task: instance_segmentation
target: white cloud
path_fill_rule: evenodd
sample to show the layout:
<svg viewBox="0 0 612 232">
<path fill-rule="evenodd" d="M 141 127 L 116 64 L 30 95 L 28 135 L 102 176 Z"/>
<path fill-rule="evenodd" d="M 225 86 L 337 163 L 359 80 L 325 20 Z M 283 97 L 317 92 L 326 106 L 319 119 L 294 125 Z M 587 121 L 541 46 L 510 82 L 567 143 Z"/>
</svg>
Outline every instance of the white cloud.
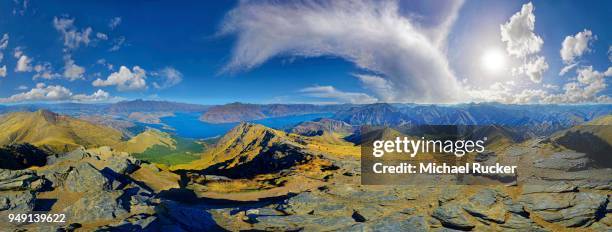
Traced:
<svg viewBox="0 0 612 232">
<path fill-rule="evenodd" d="M 118 72 L 111 73 L 106 80 L 97 79 L 91 84 L 96 87 L 111 86 L 117 86 L 117 90 L 121 91 L 138 90 L 146 89 L 146 71 L 138 66 L 134 66 L 132 70 L 124 66 L 121 66 Z"/>
<path fill-rule="evenodd" d="M 6 49 L 8 47 L 9 39 L 9 35 L 10 34 L 6 33 L 0 38 L 0 61 L 1 63 L 4 58 L 4 53 L 2 51 Z"/>
<path fill-rule="evenodd" d="M 35 65 L 33 69 L 36 72 L 33 78 L 35 80 L 39 78 L 48 80 L 57 78 L 61 76 L 60 74 L 53 72 L 53 68 L 49 62 L 45 62 L 40 64 Z"/>
<path fill-rule="evenodd" d="M 82 43 L 84 46 L 88 46 L 90 42 L 90 36 L 92 32 L 91 26 L 79 31 L 74 25 L 75 18 L 68 18 L 63 16 L 61 17 L 54 17 L 53 23 L 54 27 L 57 31 L 61 33 L 64 42 L 64 46 L 69 49 L 73 49 L 78 48 Z"/>
<path fill-rule="evenodd" d="M 19 58 L 17 62 L 17 64 L 15 68 L 15 72 L 28 72 L 32 71 L 33 68 L 31 64 L 32 59 L 27 56 L 22 54 Z"/>
<path fill-rule="evenodd" d="M 612 45 L 610 45 L 608 51 L 608 58 L 611 63 L 612 61 Z"/>
<path fill-rule="evenodd" d="M 23 54 L 22 48 L 18 46 L 18 48 L 17 46 L 14 50 L 14 53 L 13 54 L 14 58 L 18 58 L 16 59 L 20 58 Z"/>
<path fill-rule="evenodd" d="M 2 65 L 4 66 L 0 67 L 0 77 L 6 77 L 7 73 L 7 69 L 6 65 Z"/>
<path fill-rule="evenodd" d="M 377 99 L 368 95 L 364 93 L 345 92 L 338 90 L 331 86 L 316 86 L 312 87 L 308 87 L 300 90 L 300 92 L 306 95 L 311 97 L 331 99 L 338 101 L 340 103 L 365 104 L 374 103 L 378 101 Z"/>
<path fill-rule="evenodd" d="M 577 63 L 573 63 L 568 65 L 567 65 L 562 68 L 559 73 L 559 76 L 563 76 L 564 75 L 568 72 L 574 68 L 579 64 Z"/>
<path fill-rule="evenodd" d="M 9 36 L 8 33 L 5 33 L 0 40 L 0 50 L 3 50 L 7 48 L 9 40 Z"/>
<path fill-rule="evenodd" d="M 533 13 L 534 8 L 531 2 L 522 6 L 521 11 L 513 15 L 508 22 L 500 26 L 501 32 L 501 40 L 506 43 L 506 49 L 509 54 L 518 58 L 522 58 L 535 53 L 539 52 L 543 44 L 543 39 L 534 33 L 535 23 L 535 16 Z"/>
<path fill-rule="evenodd" d="M 540 37 L 534 33 L 535 25 L 534 5 L 530 2 L 529 3 L 522 5 L 521 11 L 516 13 L 504 24 L 500 25 L 501 40 L 506 43 L 506 50 L 509 54 L 522 61 L 521 65 L 512 69 L 513 76 L 524 75 L 530 78 L 531 81 L 535 83 L 540 83 L 542 79 L 544 72 L 548 70 L 548 64 L 546 61 L 545 57 L 537 55 L 541 48 L 544 42 L 541 37 Z"/>
<path fill-rule="evenodd" d="M 59 101 L 68 99 L 72 96 L 72 92 L 68 89 L 62 86 L 56 85 L 47 86 L 42 83 L 37 83 L 36 87 L 27 92 L 23 92 L 18 94 L 13 95 L 7 98 L 0 98 L 0 103 L 11 103 L 29 101 Z"/>
<path fill-rule="evenodd" d="M 557 85 L 551 84 L 544 84 L 543 87 L 547 89 L 555 90 L 559 90 L 561 88 Z"/>
<path fill-rule="evenodd" d="M 612 76 L 612 67 L 610 67 L 604 72 L 604 76 Z"/>
<path fill-rule="evenodd" d="M 120 25 L 122 20 L 121 17 L 115 17 L 110 20 L 108 25 L 111 30 L 113 30 L 118 26 Z"/>
<path fill-rule="evenodd" d="M 476 89 L 468 88 L 467 91 L 473 101 L 480 102 L 487 102 L 491 101 L 507 103 L 513 101 L 513 90 L 516 82 L 510 81 L 506 82 L 496 82 L 487 88 L 483 89 Z"/>
<path fill-rule="evenodd" d="M 598 95 L 608 87 L 604 78 L 612 76 L 612 67 L 603 72 L 595 71 L 591 65 L 586 67 L 582 67 L 576 70 L 577 75 L 575 79 L 577 80 L 566 83 L 563 87 L 563 92 L 555 94 L 546 92 L 543 92 L 533 97 L 532 102 L 551 103 L 567 103 L 571 104 L 600 102 L 605 103 L 612 103 L 610 97 L 605 95 Z"/>
<path fill-rule="evenodd" d="M 97 91 L 90 95 L 80 94 L 74 95 L 72 98 L 73 100 L 83 102 L 100 102 L 107 101 L 111 98 L 109 93 L 99 89 Z"/>
<path fill-rule="evenodd" d="M 108 40 L 108 35 L 105 34 L 100 32 L 97 32 L 96 34 L 96 38 L 97 38 L 101 40 Z"/>
<path fill-rule="evenodd" d="M 85 78 L 82 76 L 85 72 L 85 68 L 76 64 L 74 60 L 68 55 L 67 54 L 64 58 L 64 71 L 63 76 L 69 80 L 72 81 Z"/>
<path fill-rule="evenodd" d="M 353 75 L 358 78 L 362 84 L 364 88 L 368 89 L 372 91 L 378 95 L 381 99 L 381 101 L 387 102 L 391 102 L 396 94 L 396 92 L 392 85 L 385 79 L 381 77 L 373 75 L 357 74 Z"/>
<path fill-rule="evenodd" d="M 566 36 L 562 43 L 562 47 L 560 53 L 562 59 L 564 63 L 569 64 L 574 63 L 575 59 L 581 56 L 586 52 L 590 51 L 589 45 L 590 45 L 592 41 L 597 39 L 597 37 L 593 35 L 590 30 L 585 29 L 584 31 L 580 32 L 573 36 Z"/>
<path fill-rule="evenodd" d="M 57 85 L 47 85 L 43 83 L 38 83 L 34 88 L 26 92 L 19 93 L 6 98 L 0 98 L 0 103 L 34 102 L 39 101 L 64 101 L 87 102 L 116 101 L 122 98 L 111 97 L 109 93 L 101 90 L 98 90 L 90 95 L 82 94 L 73 94 L 71 90 L 63 86 Z M 22 85 L 17 88 L 17 90 L 28 90 L 27 86 Z"/>
<path fill-rule="evenodd" d="M 528 62 L 516 70 L 519 74 L 524 74 L 529 77 L 532 82 L 536 83 L 540 83 L 542 80 L 543 75 L 546 70 L 548 70 L 548 64 L 545 60 L 545 58 L 541 56 L 536 56 L 536 57 L 532 59 Z"/>
<path fill-rule="evenodd" d="M 109 70 L 113 70 L 114 69 L 114 65 L 108 62 L 106 59 L 102 58 L 96 61 L 96 63 L 101 65 L 105 67 Z"/>
<path fill-rule="evenodd" d="M 175 69 L 172 67 L 167 67 L 151 75 L 157 76 L 163 80 L 159 83 L 157 82 L 153 82 L 153 86 L 158 89 L 165 89 L 174 86 L 178 84 L 183 81 L 182 80 L 183 74 L 179 71 Z"/>
<path fill-rule="evenodd" d="M 449 67 L 445 54 L 440 49 L 438 36 L 432 36 L 433 29 L 425 29 L 400 13 L 398 2 L 394 1 L 336 1 L 322 2 L 310 1 L 286 3 L 259 1 L 243 1 L 227 15 L 220 34 L 237 34 L 237 42 L 233 51 L 232 58 L 223 71 L 234 71 L 251 69 L 260 65 L 273 57 L 280 56 L 308 57 L 329 56 L 336 56 L 354 63 L 360 68 L 378 73 L 395 89 L 396 95 L 383 97 L 391 101 L 414 102 L 450 102 L 461 101 L 460 85 Z M 443 23 L 446 28 L 453 23 Z M 445 34 L 443 29 L 439 33 Z"/>
<path fill-rule="evenodd" d="M 123 47 L 126 39 L 124 36 L 119 36 L 121 37 L 116 38 L 113 40 L 113 44 L 109 51 L 116 51 Z"/>
</svg>

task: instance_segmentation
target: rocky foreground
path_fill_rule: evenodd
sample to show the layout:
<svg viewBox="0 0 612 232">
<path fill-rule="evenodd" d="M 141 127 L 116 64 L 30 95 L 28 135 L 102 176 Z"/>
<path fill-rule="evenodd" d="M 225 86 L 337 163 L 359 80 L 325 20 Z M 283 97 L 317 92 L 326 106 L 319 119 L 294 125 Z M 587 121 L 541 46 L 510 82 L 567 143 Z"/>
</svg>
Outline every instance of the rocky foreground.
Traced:
<svg viewBox="0 0 612 232">
<path fill-rule="evenodd" d="M 318 184 L 311 188 L 248 201 L 224 200 L 198 196 L 186 181 L 178 175 L 138 161 L 123 153 L 112 151 L 109 147 L 90 150 L 79 149 L 63 155 L 50 157 L 46 166 L 22 170 L 0 170 L 0 213 L 3 228 L 18 231 L 70 231 L 74 230 L 131 231 L 182 231 L 255 230 L 278 231 L 304 230 L 309 231 L 438 231 L 468 230 L 481 231 L 558 231 L 578 229 L 589 231 L 603 231 L 612 229 L 611 185 L 609 181 L 586 184 L 583 180 L 556 181 L 540 185 L 512 186 L 359 186 L 359 162 L 355 157 L 321 157 L 332 164 L 325 166 Z M 8 213 L 26 213 L 32 211 L 43 211 L 66 214 L 67 222 L 61 224 L 45 223 L 13 224 L 6 221 Z M 211 181 L 231 181 L 230 178 L 208 176 L 203 177 Z M 538 165 L 547 164 L 537 160 Z"/>
</svg>

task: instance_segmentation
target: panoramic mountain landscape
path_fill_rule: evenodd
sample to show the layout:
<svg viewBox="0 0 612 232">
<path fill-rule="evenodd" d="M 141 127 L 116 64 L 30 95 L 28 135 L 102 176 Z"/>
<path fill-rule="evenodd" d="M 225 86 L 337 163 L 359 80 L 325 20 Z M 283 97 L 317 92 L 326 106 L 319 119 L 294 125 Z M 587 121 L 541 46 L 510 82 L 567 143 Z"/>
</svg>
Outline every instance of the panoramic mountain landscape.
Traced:
<svg viewBox="0 0 612 232">
<path fill-rule="evenodd" d="M 356 0 L 334 0 L 120 1 L 44 1 L 16 0 L 0 2 L 0 231 L 20 232 L 31 231 L 84 232 L 93 231 L 148 232 L 252 231 L 538 231 L 612 231 L 612 39 L 610 1 Z"/>
<path fill-rule="evenodd" d="M 611 225 L 609 198 L 612 180 L 609 153 L 612 140 L 612 105 L 509 105 L 484 103 L 446 106 L 440 105 L 391 104 L 347 105 L 257 105 L 236 103 L 212 106 L 138 100 L 113 104 L 77 104 L 13 105 L 3 107 L 0 151 L 2 162 L 1 196 L 5 199 L 1 214 L 36 211 L 65 214 L 69 218 L 65 224 L 47 224 L 44 228 L 62 228 L 68 230 L 188 230 L 374 230 L 378 228 L 413 231 L 436 229 L 484 230 L 555 231 L 578 227 L 600 230 Z M 482 161 L 521 164 L 515 181 L 501 185 L 428 185 L 416 188 L 411 185 L 360 185 L 362 146 L 371 139 L 397 135 L 401 132 L 370 133 L 362 131 L 365 125 L 404 129 L 418 137 L 421 130 L 431 134 L 435 125 L 478 127 L 471 136 L 488 137 L 486 157 L 476 158 Z M 171 118 L 192 117 L 200 123 L 174 129 Z M 218 132 L 212 136 L 183 137 L 179 130 L 208 130 Z M 202 115 L 215 115 L 224 112 L 223 123 L 205 122 Z M 41 228 L 36 223 L 22 223 L 19 228 L 30 229 Z M 122 108 L 136 103 L 141 107 Z M 146 120 L 133 114 L 147 115 Z"/>
</svg>

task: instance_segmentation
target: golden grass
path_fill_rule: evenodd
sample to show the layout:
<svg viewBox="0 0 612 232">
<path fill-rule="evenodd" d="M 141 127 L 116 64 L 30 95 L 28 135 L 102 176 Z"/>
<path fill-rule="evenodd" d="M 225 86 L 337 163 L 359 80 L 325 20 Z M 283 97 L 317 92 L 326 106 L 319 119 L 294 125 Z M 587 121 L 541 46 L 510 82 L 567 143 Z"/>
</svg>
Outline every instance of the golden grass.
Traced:
<svg viewBox="0 0 612 232">
<path fill-rule="evenodd" d="M 132 154 L 137 153 L 144 153 L 147 149 L 157 145 L 165 146 L 176 150 L 176 141 L 167 133 L 162 132 L 158 130 L 152 129 L 148 129 L 127 141 L 118 144 L 114 146 L 114 149 L 121 151 L 127 152 Z"/>
<path fill-rule="evenodd" d="M 0 120 L 0 145 L 4 145 L 14 143 L 29 143 L 40 147 L 44 147 L 56 152 L 66 152 L 81 146 L 88 147 L 93 147 L 113 145 L 121 141 L 122 133 L 115 129 L 108 127 L 93 124 L 86 121 L 66 116 L 59 115 L 43 110 L 35 112 L 18 112 L 5 115 Z"/>
</svg>

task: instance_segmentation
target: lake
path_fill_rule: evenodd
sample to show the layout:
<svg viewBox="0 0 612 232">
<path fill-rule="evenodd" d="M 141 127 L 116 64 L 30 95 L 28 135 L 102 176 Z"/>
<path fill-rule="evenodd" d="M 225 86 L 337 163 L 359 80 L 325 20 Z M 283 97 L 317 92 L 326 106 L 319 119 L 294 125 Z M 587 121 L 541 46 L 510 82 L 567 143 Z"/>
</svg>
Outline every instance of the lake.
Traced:
<svg viewBox="0 0 612 232">
<path fill-rule="evenodd" d="M 170 132 L 180 137 L 186 138 L 201 139 L 214 137 L 223 135 L 234 127 L 240 123 L 218 123 L 220 124 L 207 123 L 199 120 L 200 114 L 196 113 L 175 113 L 175 116 L 161 118 L 161 121 L 176 130 L 169 130 L 161 125 L 148 124 L 147 126 L 153 127 L 168 132 Z M 302 122 L 311 121 L 318 118 L 330 117 L 334 114 L 326 113 L 320 113 L 316 114 L 310 114 L 290 116 L 272 118 L 250 121 L 253 123 L 261 124 L 268 127 L 280 130 L 286 130 Z"/>
</svg>

